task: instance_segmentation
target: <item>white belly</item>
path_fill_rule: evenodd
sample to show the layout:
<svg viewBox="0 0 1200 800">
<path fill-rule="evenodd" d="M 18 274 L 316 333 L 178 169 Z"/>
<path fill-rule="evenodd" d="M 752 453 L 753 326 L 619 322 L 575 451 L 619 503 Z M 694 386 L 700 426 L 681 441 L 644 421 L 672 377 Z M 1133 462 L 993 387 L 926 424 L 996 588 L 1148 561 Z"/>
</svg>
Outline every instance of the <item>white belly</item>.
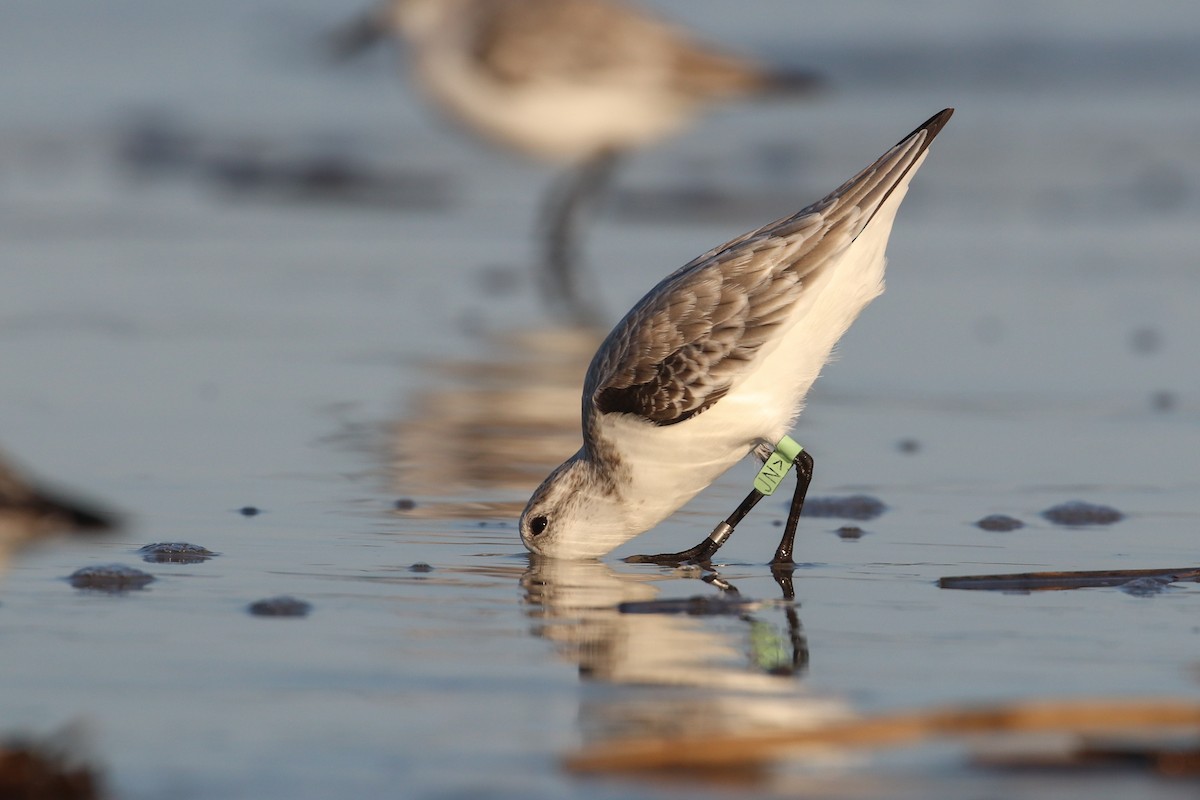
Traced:
<svg viewBox="0 0 1200 800">
<path fill-rule="evenodd" d="M 696 108 L 679 97 L 656 89 L 652 82 L 642 90 L 626 85 L 578 85 L 555 81 L 506 86 L 492 81 L 476 67 L 451 56 L 433 56 L 417 63 L 426 92 L 436 104 L 483 136 L 539 158 L 566 162 L 578 161 L 607 149 L 628 149 L 671 135 L 691 117 Z"/>
</svg>

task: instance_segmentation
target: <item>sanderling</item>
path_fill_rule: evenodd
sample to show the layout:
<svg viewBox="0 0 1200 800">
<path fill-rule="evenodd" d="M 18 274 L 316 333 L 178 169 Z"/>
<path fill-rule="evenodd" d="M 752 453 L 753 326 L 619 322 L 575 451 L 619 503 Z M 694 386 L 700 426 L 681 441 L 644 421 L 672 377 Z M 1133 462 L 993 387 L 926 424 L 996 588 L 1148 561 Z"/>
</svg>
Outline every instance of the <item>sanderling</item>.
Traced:
<svg viewBox="0 0 1200 800">
<path fill-rule="evenodd" d="M 746 500 L 700 544 L 683 552 L 633 558 L 664 563 L 707 562 L 756 502 L 773 491 L 794 460 L 798 479 L 785 531 L 772 563 L 790 566 L 795 529 L 812 472 L 812 458 L 787 437 L 808 392 L 835 345 L 862 309 L 883 291 L 886 246 L 895 216 L 912 177 L 954 110 L 946 109 L 929 119 L 871 165 L 817 203 L 705 253 L 658 283 L 613 329 L 592 359 L 583 388 L 583 447 L 553 472 L 533 494 L 520 518 L 520 535 L 527 549 L 547 557 L 597 558 L 662 521 L 751 451 L 764 459 L 764 468 Z"/>
<path fill-rule="evenodd" d="M 82 501 L 67 497 L 34 484 L 4 459 L 0 457 L 0 568 L 4 565 L 10 554 L 52 534 L 68 531 L 87 533 L 112 529 L 117 521 L 114 515 Z"/>
<path fill-rule="evenodd" d="M 697 42 L 674 26 L 617 0 L 385 0 L 384 4 L 336 34 L 334 48 L 343 55 L 355 52 L 384 35 L 395 35 L 409 53 L 419 87 L 436 105 L 483 137 L 535 157 L 572 166 L 568 175 L 551 189 L 543 209 L 545 231 L 544 288 L 579 319 L 592 316 L 590 307 L 581 297 L 571 268 L 580 208 L 604 187 L 618 154 L 669 136 L 709 106 L 749 95 L 807 92 L 818 83 L 811 74 L 774 69 Z"/>
</svg>

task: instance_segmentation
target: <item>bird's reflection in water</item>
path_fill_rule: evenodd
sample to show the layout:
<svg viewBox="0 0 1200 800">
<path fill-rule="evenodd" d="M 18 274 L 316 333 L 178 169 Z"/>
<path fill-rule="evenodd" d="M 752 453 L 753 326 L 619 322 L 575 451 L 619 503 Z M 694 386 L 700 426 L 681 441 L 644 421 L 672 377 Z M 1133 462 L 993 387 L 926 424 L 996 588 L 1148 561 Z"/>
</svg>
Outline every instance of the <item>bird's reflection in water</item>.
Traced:
<svg viewBox="0 0 1200 800">
<path fill-rule="evenodd" d="M 588 688 L 581 703 L 580 721 L 583 735 L 589 742 L 616 737 L 758 730 L 777 727 L 797 728 L 848 715 L 841 702 L 806 695 L 798 678 L 808 663 L 808 648 L 794 603 L 752 601 L 742 597 L 732 587 L 709 575 L 702 584 L 679 581 L 678 573 L 644 572 L 619 573 L 601 562 L 552 560 L 533 557 L 521 581 L 536 635 L 554 643 L 558 655 L 575 664 Z M 677 591 L 685 585 L 697 590 L 683 596 Z M 677 599 L 662 597 L 667 590 Z M 771 620 L 782 616 L 782 626 Z"/>
<path fill-rule="evenodd" d="M 495 352 L 478 361 L 450 362 L 433 367 L 440 385 L 416 397 L 409 417 L 394 424 L 393 461 L 396 488 L 401 494 L 419 496 L 423 501 L 405 515 L 439 519 L 493 517 L 516 520 L 530 493 L 552 468 L 580 447 L 580 390 L 588 363 L 601 338 L 599 331 L 564 328 L 517 332 L 497 337 Z"/>
<path fill-rule="evenodd" d="M 623 567 L 623 572 L 597 561 L 548 560 L 532 556 L 520 582 L 535 635 L 552 643 L 559 656 L 576 665 L 584 685 L 579 724 L 587 741 L 651 734 L 721 732 L 806 727 L 849 715 L 843 703 L 806 694 L 802 681 L 809 655 L 797 608 L 785 583 L 766 600 L 751 600 L 712 571 L 665 571 L 657 567 Z M 530 493 L 547 473 L 580 446 L 580 386 L 600 335 L 590 330 L 561 329 L 509 334 L 496 340 L 496 356 L 436 366 L 437 386 L 414 399 L 409 417 L 394 424 L 393 457 L 396 490 L 416 500 L 396 513 L 424 519 L 516 519 Z"/>
</svg>

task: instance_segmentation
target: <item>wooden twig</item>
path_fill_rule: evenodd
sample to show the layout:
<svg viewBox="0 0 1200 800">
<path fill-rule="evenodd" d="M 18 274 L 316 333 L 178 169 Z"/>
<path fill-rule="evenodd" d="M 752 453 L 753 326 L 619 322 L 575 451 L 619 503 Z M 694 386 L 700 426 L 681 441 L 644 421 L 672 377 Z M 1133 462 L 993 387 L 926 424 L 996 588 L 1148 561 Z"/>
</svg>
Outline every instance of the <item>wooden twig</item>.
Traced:
<svg viewBox="0 0 1200 800">
<path fill-rule="evenodd" d="M 1160 579 L 1169 582 L 1200 581 L 1200 568 L 1188 567 L 1176 569 L 1156 569 L 1042 572 L 944 577 L 938 581 L 939 588 L 954 589 L 1006 591 L 1045 591 L 1121 585 L 1140 578 Z"/>
<path fill-rule="evenodd" d="M 1088 733 L 1148 728 L 1195 726 L 1200 732 L 1200 704 L 1188 699 L 1169 698 L 1119 701 L 1107 699 L 1056 701 L 1029 701 L 1000 705 L 950 708 L 888 714 L 870 718 L 838 722 L 803 730 L 695 737 L 626 739 L 595 744 L 565 758 L 566 767 L 573 772 L 584 773 L 682 769 L 693 770 L 759 767 L 803 748 L 841 748 L 874 749 L 912 745 L 936 738 L 991 734 L 1062 733 Z"/>
</svg>

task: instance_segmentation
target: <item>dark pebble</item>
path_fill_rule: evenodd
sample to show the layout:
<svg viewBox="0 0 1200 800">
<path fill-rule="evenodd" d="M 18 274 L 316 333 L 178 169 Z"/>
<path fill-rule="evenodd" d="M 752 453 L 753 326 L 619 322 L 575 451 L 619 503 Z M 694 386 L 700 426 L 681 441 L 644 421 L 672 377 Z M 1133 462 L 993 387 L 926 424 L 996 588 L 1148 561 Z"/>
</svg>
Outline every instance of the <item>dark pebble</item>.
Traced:
<svg viewBox="0 0 1200 800">
<path fill-rule="evenodd" d="M 416 562 L 409 567 L 409 572 L 420 573 L 427 573 L 432 572 L 434 568 L 430 564 L 423 562 Z"/>
<path fill-rule="evenodd" d="M 354 162 L 352 158 L 343 154 L 327 153 L 312 158 L 311 160 L 293 165 L 285 176 L 295 183 L 300 188 L 316 194 L 340 192 L 369 182 L 369 178 L 364 172 L 362 167 Z"/>
<path fill-rule="evenodd" d="M 416 503 L 414 500 L 406 498 L 395 500 L 394 505 L 395 510 L 406 511 L 412 510 L 416 507 Z"/>
<path fill-rule="evenodd" d="M 189 168 L 193 165 L 195 157 L 195 136 L 184 128 L 177 120 L 159 111 L 154 110 L 138 113 L 121 136 L 118 145 L 118 157 L 123 166 L 133 171 L 150 173 Z"/>
<path fill-rule="evenodd" d="M 311 604 L 290 596 L 278 596 L 257 601 L 248 606 L 249 613 L 258 616 L 296 617 L 306 616 L 312 609 Z"/>
<path fill-rule="evenodd" d="M 860 527 L 853 525 L 844 525 L 834 532 L 842 539 L 847 540 L 858 540 L 867 533 Z"/>
<path fill-rule="evenodd" d="M 1173 392 L 1164 390 L 1154 392 L 1151 396 L 1151 406 L 1155 411 L 1164 412 L 1172 411 L 1176 406 L 1176 398 Z"/>
<path fill-rule="evenodd" d="M 259 508 L 252 506 L 244 506 L 237 511 L 242 515 L 248 517 L 252 517 L 262 513 Z"/>
<path fill-rule="evenodd" d="M 902 439 L 897 444 L 897 448 L 900 453 L 908 455 L 916 454 L 921 448 L 920 443 L 914 439 Z"/>
<path fill-rule="evenodd" d="M 1007 532 L 1023 528 L 1025 525 L 1022 521 L 1013 517 L 1002 514 L 992 514 L 982 518 L 975 523 L 976 526 L 985 531 L 999 532 Z"/>
<path fill-rule="evenodd" d="M 143 556 L 143 560 L 150 563 L 175 563 L 188 564 L 201 563 L 213 557 L 217 554 L 201 546 L 182 542 L 164 542 L 149 544 L 142 547 L 136 552 Z"/>
<path fill-rule="evenodd" d="M 519 289 L 523 280 L 524 272 L 510 266 L 504 266 L 494 265 L 483 269 L 479 275 L 480 286 L 487 296 L 502 296 L 511 295 Z"/>
<path fill-rule="evenodd" d="M 1153 596 L 1164 592 L 1172 582 L 1170 578 L 1164 577 L 1141 577 L 1122 584 L 1119 588 L 1124 592 L 1132 596 L 1141 597 Z"/>
<path fill-rule="evenodd" d="M 139 590 L 155 580 L 154 576 L 135 568 L 120 564 L 110 564 L 85 567 L 78 570 L 69 577 L 70 584 L 75 588 L 117 593 L 133 590 Z"/>
<path fill-rule="evenodd" d="M 1160 350 L 1162 346 L 1162 336 L 1156 329 L 1148 327 L 1141 327 L 1132 331 L 1129 338 L 1130 347 L 1137 354 L 1146 355 L 1154 353 Z"/>
<path fill-rule="evenodd" d="M 1109 525 L 1122 520 L 1124 516 L 1121 512 L 1111 507 L 1079 501 L 1070 501 L 1045 510 L 1041 516 L 1055 524 L 1069 526 Z"/>
<path fill-rule="evenodd" d="M 809 498 L 805 503 L 802 514 L 809 517 L 842 518 L 864 521 L 873 519 L 884 513 L 887 509 L 886 505 L 876 498 L 864 495 L 853 495 L 842 497 Z"/>
</svg>

